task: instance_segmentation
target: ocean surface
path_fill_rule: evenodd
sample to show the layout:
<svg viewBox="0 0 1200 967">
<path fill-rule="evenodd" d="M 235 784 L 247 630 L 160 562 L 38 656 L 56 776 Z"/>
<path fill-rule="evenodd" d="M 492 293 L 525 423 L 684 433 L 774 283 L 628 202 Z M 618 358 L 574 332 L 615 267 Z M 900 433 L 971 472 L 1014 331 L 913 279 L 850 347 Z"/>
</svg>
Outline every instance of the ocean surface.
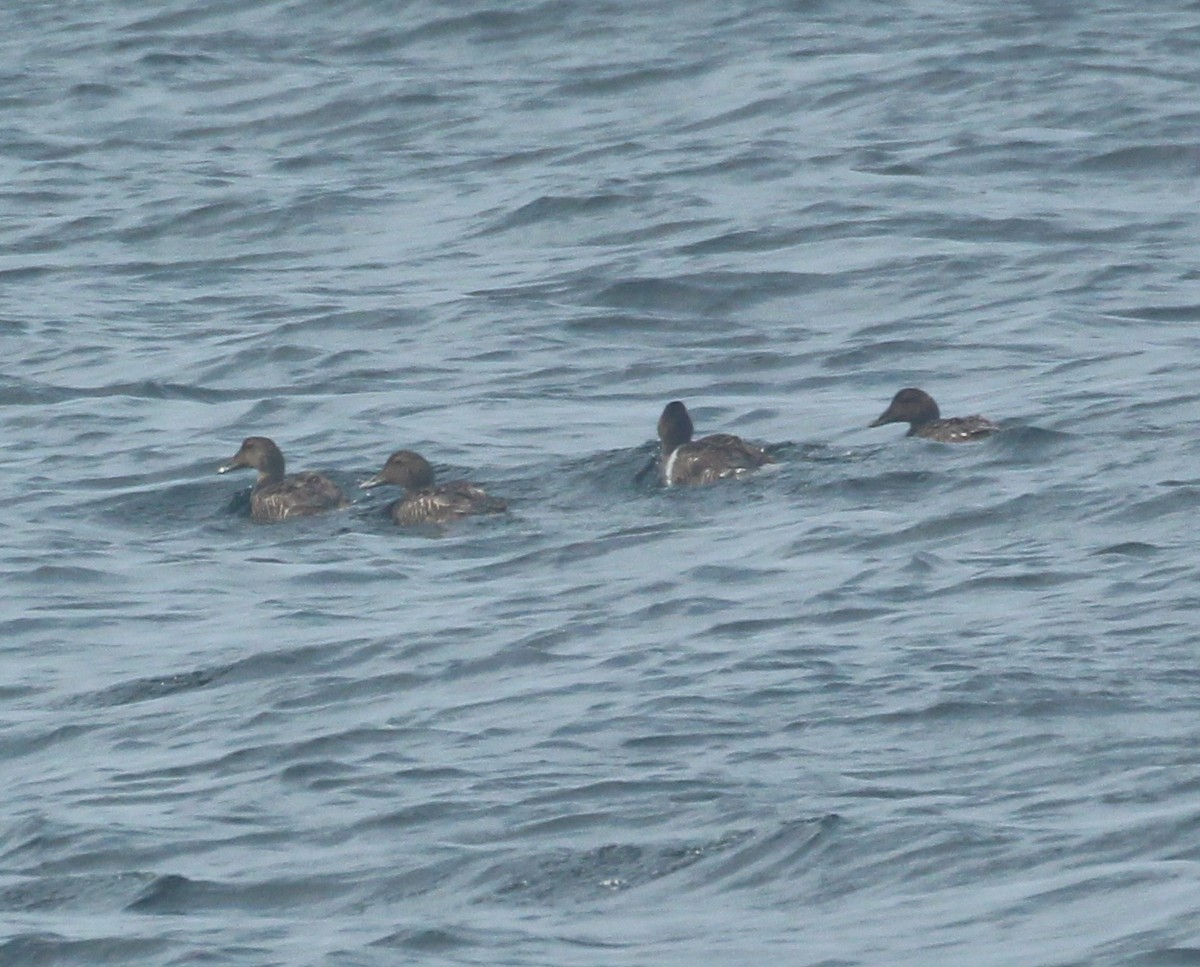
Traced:
<svg viewBox="0 0 1200 967">
<path fill-rule="evenodd" d="M 1200 382 L 1200 3 L 1030 2 L 417 0 L 10 2 L 0 7 L 0 416 L 4 489 L 0 551 L 0 965 L 530 965 L 917 967 L 1200 964 Z M 468 476 L 509 501 L 508 515 L 407 532 L 385 516 L 392 493 L 355 487 L 400 447 L 422 451 L 445 479 Z M 741 482 L 665 490 L 649 472 L 662 405 L 684 399 L 701 433 L 730 432 L 770 445 L 779 466 Z M 357 499 L 349 510 L 270 525 L 245 516 L 252 474 L 215 474 L 249 434 L 276 439 L 294 470 L 324 470 Z M 903 386 L 925 387 L 949 416 L 982 412 L 1005 426 L 982 444 L 946 446 L 867 426 Z"/>
</svg>

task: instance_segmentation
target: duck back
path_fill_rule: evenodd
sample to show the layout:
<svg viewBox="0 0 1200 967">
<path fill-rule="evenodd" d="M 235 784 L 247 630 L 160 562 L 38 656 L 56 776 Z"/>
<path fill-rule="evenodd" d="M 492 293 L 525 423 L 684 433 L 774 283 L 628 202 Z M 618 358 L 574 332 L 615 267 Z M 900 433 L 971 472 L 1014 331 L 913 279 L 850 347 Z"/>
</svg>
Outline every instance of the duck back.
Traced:
<svg viewBox="0 0 1200 967">
<path fill-rule="evenodd" d="M 922 424 L 913 425 L 907 435 L 915 436 L 936 441 L 949 443 L 966 442 L 984 437 L 996 432 L 1000 429 L 998 424 L 980 415 L 941 419 Z"/>
<path fill-rule="evenodd" d="M 489 495 L 480 487 L 463 479 L 412 492 L 394 503 L 391 508 L 392 517 L 397 524 L 406 525 L 443 523 L 473 515 L 501 513 L 507 510 L 507 503 L 503 499 Z"/>
<path fill-rule="evenodd" d="M 705 484 L 732 477 L 740 476 L 766 464 L 776 462 L 763 449 L 732 434 L 715 434 L 678 446 L 668 457 L 664 469 L 664 479 L 667 484 Z"/>
<path fill-rule="evenodd" d="M 259 520 L 282 520 L 290 517 L 311 515 L 348 506 L 348 502 L 338 486 L 322 475 L 312 472 L 302 472 L 285 478 L 281 481 L 255 487 L 251 495 L 251 516 Z"/>
</svg>

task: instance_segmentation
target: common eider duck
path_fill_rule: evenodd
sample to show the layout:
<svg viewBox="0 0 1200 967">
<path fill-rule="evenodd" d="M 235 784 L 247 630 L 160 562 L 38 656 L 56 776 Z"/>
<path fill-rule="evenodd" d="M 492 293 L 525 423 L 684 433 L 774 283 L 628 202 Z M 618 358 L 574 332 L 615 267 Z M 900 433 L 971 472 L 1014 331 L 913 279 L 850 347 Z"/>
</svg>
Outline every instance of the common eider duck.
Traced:
<svg viewBox="0 0 1200 967">
<path fill-rule="evenodd" d="M 980 415 L 942 419 L 937 404 L 929 394 L 917 388 L 906 388 L 897 392 L 886 410 L 869 425 L 874 427 L 897 422 L 910 424 L 907 435 L 948 443 L 967 442 L 980 439 L 1000 429 L 998 424 Z"/>
<path fill-rule="evenodd" d="M 271 521 L 296 516 L 316 514 L 328 510 L 348 506 L 348 502 L 337 485 L 322 475 L 311 472 L 302 472 L 285 478 L 284 456 L 274 442 L 267 437 L 246 437 L 237 453 L 226 463 L 217 468 L 217 472 L 222 474 L 235 469 L 249 467 L 258 471 L 258 477 L 251 492 L 250 505 L 251 515 L 255 520 Z"/>
<path fill-rule="evenodd" d="M 405 496 L 389 505 L 389 513 L 395 523 L 401 525 L 442 524 L 470 515 L 500 513 L 508 509 L 505 500 L 490 495 L 477 485 L 464 480 L 457 480 L 436 486 L 433 468 L 424 457 L 414 451 L 402 450 L 392 454 L 378 474 L 359 485 L 365 489 L 386 484 L 401 486 L 405 489 Z"/>
<path fill-rule="evenodd" d="M 694 426 L 685 404 L 674 400 L 666 405 L 658 422 L 658 433 L 661 443 L 660 463 L 663 482 L 668 486 L 677 485 L 708 484 L 724 478 L 741 476 L 765 464 L 776 462 L 763 449 L 731 434 L 714 434 L 693 441 Z"/>
</svg>

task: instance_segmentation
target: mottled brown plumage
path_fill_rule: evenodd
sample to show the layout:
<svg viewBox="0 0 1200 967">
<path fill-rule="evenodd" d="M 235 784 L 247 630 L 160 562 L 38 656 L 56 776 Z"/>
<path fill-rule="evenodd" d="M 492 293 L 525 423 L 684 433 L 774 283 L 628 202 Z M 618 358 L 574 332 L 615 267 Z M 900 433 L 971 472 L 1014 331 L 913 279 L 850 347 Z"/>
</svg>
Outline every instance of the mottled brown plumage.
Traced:
<svg viewBox="0 0 1200 967">
<path fill-rule="evenodd" d="M 378 474 L 360 484 L 363 489 L 386 484 L 396 485 L 405 488 L 405 496 L 390 505 L 389 512 L 395 522 L 401 525 L 432 524 L 446 523 L 469 515 L 499 513 L 508 509 L 505 500 L 488 495 L 480 486 L 464 480 L 457 480 L 436 486 L 433 468 L 421 455 L 411 451 L 403 450 L 392 454 Z"/>
<path fill-rule="evenodd" d="M 229 461 L 218 468 L 218 473 L 225 473 L 235 469 L 247 467 L 258 471 L 258 477 L 251 493 L 250 505 L 252 518 L 259 520 L 281 520 L 289 517 L 315 514 L 328 510 L 349 506 L 341 490 L 331 481 L 318 473 L 302 472 L 286 478 L 283 454 L 273 441 L 264 437 L 248 437 L 243 442 L 239 450 Z"/>
<path fill-rule="evenodd" d="M 722 479 L 743 475 L 765 464 L 776 462 L 763 449 L 731 434 L 715 434 L 693 441 L 694 426 L 685 405 L 679 401 L 673 401 L 665 407 L 658 423 L 658 433 L 661 445 L 661 465 L 663 482 L 669 485 L 707 484 Z"/>
<path fill-rule="evenodd" d="M 869 425 L 873 427 L 898 422 L 910 424 L 906 435 L 950 443 L 968 442 L 980 439 L 1000 429 L 999 425 L 980 415 L 941 419 L 938 405 L 928 393 L 916 388 L 905 388 L 897 393 L 883 414 Z"/>
</svg>

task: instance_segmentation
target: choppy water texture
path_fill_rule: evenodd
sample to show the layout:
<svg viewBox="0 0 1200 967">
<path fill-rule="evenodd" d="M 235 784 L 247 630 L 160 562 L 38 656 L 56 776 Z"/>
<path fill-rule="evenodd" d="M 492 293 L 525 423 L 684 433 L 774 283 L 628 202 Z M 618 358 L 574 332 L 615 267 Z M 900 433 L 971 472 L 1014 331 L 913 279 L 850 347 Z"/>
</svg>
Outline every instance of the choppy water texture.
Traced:
<svg viewBox="0 0 1200 967">
<path fill-rule="evenodd" d="M 593 2 L 97 2 L 55 5 L 16 0 L 0 9 L 0 326 L 5 538 L 0 559 L 0 964 L 298 965 L 1179 965 L 1200 963 L 1196 512 L 1200 277 L 1200 6 L 1195 3 Z M 250 479 L 213 473 L 250 433 L 275 437 L 295 469 L 324 469 L 349 489 L 403 446 L 510 499 L 511 514 L 431 533 L 395 529 L 376 490 L 342 513 L 267 526 L 242 515 Z M 780 468 L 743 484 L 664 492 L 643 476 L 662 404 L 687 400 L 701 432 L 735 432 L 775 446 Z M 905 385 L 926 387 L 950 415 L 984 412 L 1008 428 L 979 446 L 943 447 L 866 426 Z"/>
</svg>

